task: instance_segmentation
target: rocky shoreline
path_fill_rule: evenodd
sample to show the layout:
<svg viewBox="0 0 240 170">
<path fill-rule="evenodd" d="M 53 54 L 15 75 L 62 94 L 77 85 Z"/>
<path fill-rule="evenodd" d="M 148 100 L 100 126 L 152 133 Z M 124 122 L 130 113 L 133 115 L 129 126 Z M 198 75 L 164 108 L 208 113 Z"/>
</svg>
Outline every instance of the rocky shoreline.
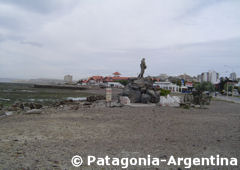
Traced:
<svg viewBox="0 0 240 170">
<path fill-rule="evenodd" d="M 20 102 L 18 101 L 11 105 L 12 106 L 5 107 L 1 105 L 0 106 L 0 116 L 8 116 L 18 114 L 39 114 L 50 108 L 52 108 L 64 110 L 77 110 L 80 108 L 102 107 L 106 107 L 106 105 L 105 96 L 101 95 L 94 95 L 86 97 L 86 100 L 79 100 L 81 101 L 71 99 L 67 99 L 55 102 L 56 103 L 45 105 L 41 103 L 29 102 Z M 116 106 L 120 107 L 122 106 L 120 103 L 116 102 L 112 102 L 110 106 L 111 107 L 116 107 Z"/>
</svg>

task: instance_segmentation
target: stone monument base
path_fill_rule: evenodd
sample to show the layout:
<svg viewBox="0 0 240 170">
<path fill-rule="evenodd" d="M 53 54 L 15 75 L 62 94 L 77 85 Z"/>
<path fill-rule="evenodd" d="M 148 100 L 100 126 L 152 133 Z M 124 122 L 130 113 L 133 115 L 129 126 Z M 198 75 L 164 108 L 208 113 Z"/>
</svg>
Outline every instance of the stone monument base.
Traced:
<svg viewBox="0 0 240 170">
<path fill-rule="evenodd" d="M 145 78 L 131 79 L 129 83 L 127 85 L 123 90 L 122 94 L 119 95 L 122 96 L 127 96 L 130 100 L 131 103 L 158 103 L 160 100 L 160 92 L 156 90 L 153 86 L 153 82 L 151 78 L 152 77 L 149 77 Z"/>
</svg>

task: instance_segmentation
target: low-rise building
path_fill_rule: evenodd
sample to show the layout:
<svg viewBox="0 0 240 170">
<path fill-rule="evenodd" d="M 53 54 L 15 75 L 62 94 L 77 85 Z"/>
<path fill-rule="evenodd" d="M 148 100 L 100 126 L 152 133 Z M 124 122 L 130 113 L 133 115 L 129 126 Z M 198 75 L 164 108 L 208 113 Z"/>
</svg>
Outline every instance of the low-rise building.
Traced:
<svg viewBox="0 0 240 170">
<path fill-rule="evenodd" d="M 180 92 L 180 87 L 179 86 L 168 81 L 163 82 L 159 81 L 160 82 L 155 81 L 157 82 L 154 82 L 153 86 L 158 87 L 162 89 L 169 90 L 172 92 Z"/>
<path fill-rule="evenodd" d="M 121 86 L 119 82 L 117 81 L 126 80 L 130 79 L 130 77 L 120 77 L 121 74 L 119 72 L 115 72 L 114 74 L 113 72 L 113 76 L 105 76 L 107 77 L 100 76 L 93 76 L 88 78 L 85 82 L 86 84 L 91 85 L 101 85 L 106 84 L 106 86 L 110 86 L 110 85 L 114 87 L 118 86 L 119 87 Z"/>
<path fill-rule="evenodd" d="M 90 85 L 98 85 L 102 83 L 103 83 L 103 81 L 104 77 L 100 76 L 93 76 L 91 77 L 87 80 L 87 83 Z"/>
<path fill-rule="evenodd" d="M 72 75 L 65 75 L 64 78 L 64 83 L 68 84 L 72 84 L 73 83 L 73 79 Z"/>
<path fill-rule="evenodd" d="M 122 88 L 125 86 L 118 82 L 108 82 L 106 83 L 107 87 L 111 87 Z"/>
<path fill-rule="evenodd" d="M 119 77 L 121 74 L 122 73 L 116 72 L 113 73 L 114 77 Z"/>
</svg>

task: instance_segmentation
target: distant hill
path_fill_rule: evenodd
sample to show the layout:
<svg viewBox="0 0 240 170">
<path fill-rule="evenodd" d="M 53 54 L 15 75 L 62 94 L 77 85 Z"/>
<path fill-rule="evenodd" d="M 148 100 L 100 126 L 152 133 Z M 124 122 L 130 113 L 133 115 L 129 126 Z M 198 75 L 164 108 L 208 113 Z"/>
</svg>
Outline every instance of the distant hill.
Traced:
<svg viewBox="0 0 240 170">
<path fill-rule="evenodd" d="M 52 79 L 42 78 L 38 78 L 40 79 L 36 79 L 22 80 L 15 80 L 12 82 L 19 83 L 26 83 L 35 84 L 50 85 L 63 84 L 64 82 L 63 80 L 57 79 Z"/>
<path fill-rule="evenodd" d="M 46 78 L 32 79 L 26 80 L 22 79 L 6 78 L 0 78 L 0 82 L 9 83 L 19 83 L 34 84 L 52 85 L 63 84 L 64 82 L 63 80 L 59 79 L 50 79 Z"/>
<path fill-rule="evenodd" d="M 9 83 L 14 81 L 16 79 L 4 78 L 0 78 L 0 82 L 8 82 Z"/>
</svg>

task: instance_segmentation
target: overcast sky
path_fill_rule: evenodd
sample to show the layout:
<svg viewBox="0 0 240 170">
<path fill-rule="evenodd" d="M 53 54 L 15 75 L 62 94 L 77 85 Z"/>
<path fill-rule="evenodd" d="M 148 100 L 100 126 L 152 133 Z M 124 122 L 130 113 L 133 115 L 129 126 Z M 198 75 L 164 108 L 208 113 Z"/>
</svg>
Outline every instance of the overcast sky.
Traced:
<svg viewBox="0 0 240 170">
<path fill-rule="evenodd" d="M 118 70 L 124 76 L 136 76 L 140 70 L 139 66 L 141 58 L 145 56 L 147 66 L 146 75 L 158 75 L 162 73 L 177 75 L 184 73 L 195 75 L 210 70 L 215 70 L 223 75 L 234 71 L 240 76 L 240 0 L 235 0 L 0 0 L 0 77 L 5 78 L 62 78 L 66 74 L 72 74 L 75 80 L 92 75 L 109 75 Z"/>
</svg>

